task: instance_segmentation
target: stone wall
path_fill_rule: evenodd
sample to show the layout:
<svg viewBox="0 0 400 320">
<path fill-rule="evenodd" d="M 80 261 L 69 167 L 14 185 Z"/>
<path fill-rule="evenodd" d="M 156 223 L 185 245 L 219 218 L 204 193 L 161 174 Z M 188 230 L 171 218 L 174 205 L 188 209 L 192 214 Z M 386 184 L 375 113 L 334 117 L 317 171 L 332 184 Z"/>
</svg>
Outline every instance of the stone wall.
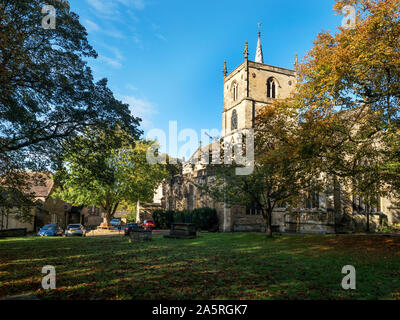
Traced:
<svg viewBox="0 0 400 320">
<path fill-rule="evenodd" d="M 281 223 L 280 231 L 287 233 L 317 234 L 330 234 L 335 233 L 335 229 L 334 214 L 333 210 L 324 211 L 322 210 L 303 210 L 299 212 L 283 212 L 283 226 Z"/>
<path fill-rule="evenodd" d="M 267 96 L 267 80 L 270 78 L 274 78 L 277 83 L 276 94 L 277 92 L 277 98 L 282 99 L 288 97 L 295 87 L 296 83 L 296 75 L 294 71 L 282 68 L 258 63 L 249 61 L 249 96 L 256 101 L 265 101 Z"/>
<path fill-rule="evenodd" d="M 139 216 L 136 220 L 136 223 L 142 223 L 146 220 L 153 220 L 153 213 L 154 211 L 163 209 L 161 205 L 157 203 L 146 204 L 140 203 Z"/>
<path fill-rule="evenodd" d="M 272 213 L 272 228 L 273 232 L 286 233 L 323 234 L 335 233 L 333 211 L 326 212 L 320 211 L 303 211 L 299 213 L 291 213 L 285 209 L 279 208 Z M 234 217 L 232 232 L 265 232 L 265 221 L 261 215 L 246 215 L 244 208 L 240 209 L 234 209 L 232 213 Z"/>
<path fill-rule="evenodd" d="M 394 200 L 392 201 L 388 199 L 384 198 L 381 202 L 381 211 L 384 212 L 387 217 L 387 224 L 390 225 L 396 224 L 400 223 L 400 205 L 398 200 Z"/>
<path fill-rule="evenodd" d="M 102 211 L 102 210 L 96 207 L 92 206 L 88 207 L 83 207 L 80 214 L 84 216 L 84 223 L 85 227 L 88 227 L 93 228 L 97 227 L 103 222 Z"/>
<path fill-rule="evenodd" d="M 45 201 L 42 206 L 42 208 L 46 213 L 43 223 L 45 225 L 54 223 L 59 225 L 60 226 L 64 226 L 65 224 L 65 215 L 66 203 L 58 198 L 54 199 L 55 198 L 48 197 Z"/>
<path fill-rule="evenodd" d="M 32 217 L 31 217 L 30 221 L 24 221 L 24 222 L 19 219 L 18 218 L 18 213 L 20 209 L 16 207 L 13 208 L 9 210 L 11 211 L 8 213 L 8 218 L 5 213 L 1 214 L 0 212 L 0 230 L 3 229 L 25 229 L 29 232 L 35 231 L 34 230 L 34 222 L 35 208 L 33 207 L 30 208 L 30 213 Z"/>
<path fill-rule="evenodd" d="M 341 219 L 338 223 L 337 230 L 338 233 L 357 232 L 362 232 L 360 233 L 366 232 L 367 226 L 367 219 L 366 215 L 362 214 L 356 214 L 352 215 L 348 214 L 344 214 Z M 387 216 L 383 214 L 370 214 L 370 231 L 374 231 L 378 229 L 378 227 L 387 224 Z"/>
</svg>

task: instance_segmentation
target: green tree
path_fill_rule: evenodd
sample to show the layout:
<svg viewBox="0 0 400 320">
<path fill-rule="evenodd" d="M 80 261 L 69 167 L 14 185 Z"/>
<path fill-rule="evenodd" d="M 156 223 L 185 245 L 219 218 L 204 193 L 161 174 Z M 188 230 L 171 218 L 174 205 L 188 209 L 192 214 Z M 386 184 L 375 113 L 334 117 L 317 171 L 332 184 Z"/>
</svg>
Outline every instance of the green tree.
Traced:
<svg viewBox="0 0 400 320">
<path fill-rule="evenodd" d="M 159 164 L 153 165 L 149 164 L 146 157 L 147 150 L 154 145 L 153 141 L 142 140 L 138 141 L 127 132 L 118 128 L 108 130 L 88 129 L 84 135 L 71 139 L 65 146 L 65 151 L 62 169 L 56 175 L 62 186 L 55 192 L 54 197 L 58 197 L 67 202 L 77 205 L 95 205 L 101 208 L 105 214 L 104 221 L 108 226 L 119 205 L 123 203 L 135 203 L 139 200 L 144 201 L 151 201 L 156 187 L 167 175 L 165 167 Z"/>
<path fill-rule="evenodd" d="M 118 123 L 124 130 L 136 136 L 141 134 L 138 125 L 140 120 L 131 115 L 128 105 L 117 100 L 107 85 L 107 79 L 94 83 L 92 72 L 84 59 L 97 58 L 97 53 L 88 42 L 86 30 L 79 21 L 78 15 L 71 11 L 64 1 L 52 0 L 20 0 L 16 1 L 0 0 L 0 177 L 11 171 L 24 170 L 28 168 L 35 171 L 57 164 L 55 156 L 61 153 L 62 142 L 67 138 L 81 134 L 88 127 L 111 127 Z M 42 12 L 43 5 L 53 5 L 57 12 L 55 29 L 43 29 L 41 20 L 46 16 Z"/>
</svg>

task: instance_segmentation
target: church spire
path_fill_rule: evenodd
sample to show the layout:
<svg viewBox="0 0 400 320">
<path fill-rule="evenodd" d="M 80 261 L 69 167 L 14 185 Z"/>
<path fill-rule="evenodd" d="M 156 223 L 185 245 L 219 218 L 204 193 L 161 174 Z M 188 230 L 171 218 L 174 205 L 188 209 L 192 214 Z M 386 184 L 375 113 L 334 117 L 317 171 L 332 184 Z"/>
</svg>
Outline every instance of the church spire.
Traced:
<svg viewBox="0 0 400 320">
<path fill-rule="evenodd" d="M 264 63 L 262 48 L 261 41 L 261 30 L 260 32 L 261 23 L 258 23 L 259 30 L 258 31 L 258 38 L 257 49 L 256 53 L 255 62 L 262 63 Z"/>
</svg>

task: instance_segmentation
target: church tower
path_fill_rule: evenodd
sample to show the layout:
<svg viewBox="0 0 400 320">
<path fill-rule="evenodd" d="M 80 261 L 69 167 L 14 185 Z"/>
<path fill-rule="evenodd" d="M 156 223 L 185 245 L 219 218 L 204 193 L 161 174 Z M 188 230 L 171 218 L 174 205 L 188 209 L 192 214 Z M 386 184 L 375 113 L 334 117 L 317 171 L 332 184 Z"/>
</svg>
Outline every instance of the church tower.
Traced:
<svg viewBox="0 0 400 320">
<path fill-rule="evenodd" d="M 223 72 L 224 76 L 224 104 L 222 120 L 222 133 L 224 138 L 234 135 L 237 131 L 254 128 L 254 123 L 257 112 L 265 106 L 272 103 L 276 99 L 283 99 L 289 96 L 295 87 L 296 81 L 296 71 L 264 64 L 264 59 L 261 41 L 261 32 L 259 23 L 258 40 L 255 61 L 248 60 L 249 55 L 248 44 L 246 40 L 244 52 L 244 62 L 228 74 L 226 62 L 224 64 L 224 68 Z"/>
</svg>

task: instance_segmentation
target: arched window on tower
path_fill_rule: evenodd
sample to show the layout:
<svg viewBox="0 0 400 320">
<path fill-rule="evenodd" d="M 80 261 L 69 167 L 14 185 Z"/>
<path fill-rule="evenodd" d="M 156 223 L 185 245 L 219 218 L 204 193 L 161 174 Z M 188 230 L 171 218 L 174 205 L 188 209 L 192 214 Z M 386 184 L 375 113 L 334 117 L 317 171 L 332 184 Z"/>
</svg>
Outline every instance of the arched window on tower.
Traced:
<svg viewBox="0 0 400 320">
<path fill-rule="evenodd" d="M 233 99 L 235 102 L 238 98 L 238 85 L 235 81 L 233 84 Z"/>
<path fill-rule="evenodd" d="M 231 118 L 231 131 L 237 130 L 238 126 L 238 122 L 237 111 L 235 110 L 233 110 Z"/>
<path fill-rule="evenodd" d="M 276 97 L 276 82 L 273 78 L 269 78 L 267 82 L 267 97 L 275 99 Z"/>
</svg>

